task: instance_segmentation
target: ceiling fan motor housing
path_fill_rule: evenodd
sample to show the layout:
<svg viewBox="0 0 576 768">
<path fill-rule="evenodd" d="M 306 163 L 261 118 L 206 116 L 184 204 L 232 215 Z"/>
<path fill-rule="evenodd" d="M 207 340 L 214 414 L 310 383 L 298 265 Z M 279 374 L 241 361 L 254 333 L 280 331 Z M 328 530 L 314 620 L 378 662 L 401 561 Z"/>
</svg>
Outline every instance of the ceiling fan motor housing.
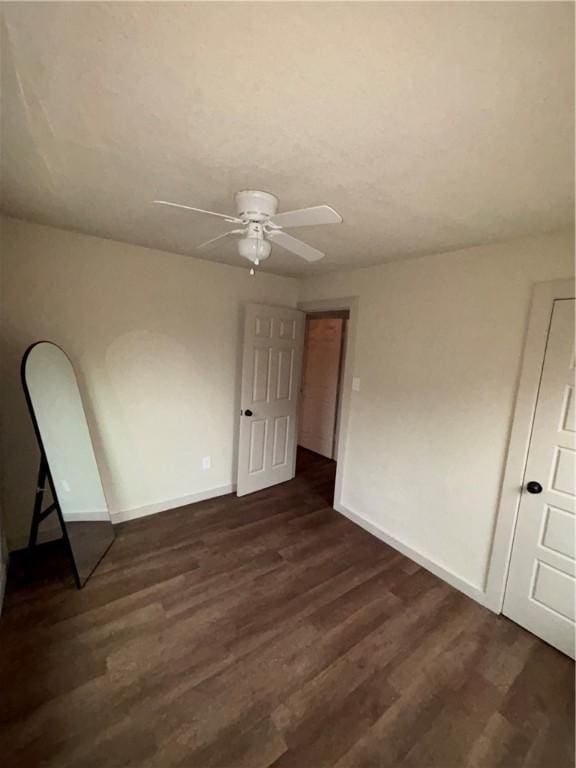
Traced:
<svg viewBox="0 0 576 768">
<path fill-rule="evenodd" d="M 238 192 L 235 196 L 235 200 L 237 211 L 237 216 L 245 221 L 260 222 L 265 221 L 276 214 L 278 204 L 278 200 L 274 195 L 261 191 L 245 190 Z"/>
</svg>

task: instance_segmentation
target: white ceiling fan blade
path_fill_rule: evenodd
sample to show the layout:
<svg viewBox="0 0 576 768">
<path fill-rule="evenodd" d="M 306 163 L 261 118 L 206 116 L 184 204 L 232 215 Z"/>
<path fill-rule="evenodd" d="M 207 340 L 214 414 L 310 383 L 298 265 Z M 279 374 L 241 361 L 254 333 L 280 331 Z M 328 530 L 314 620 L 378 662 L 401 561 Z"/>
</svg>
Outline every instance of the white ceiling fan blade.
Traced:
<svg viewBox="0 0 576 768">
<path fill-rule="evenodd" d="M 242 220 L 231 215 L 227 215 L 190 206 L 167 201 L 161 200 L 154 200 L 153 203 L 192 211 L 217 217 L 221 218 L 230 223 L 242 223 Z"/>
<path fill-rule="evenodd" d="M 211 239 L 197 246 L 195 250 L 199 251 L 202 250 L 202 251 L 209 250 L 215 247 L 218 242 L 223 239 L 235 234 L 243 234 L 245 230 L 240 229 L 229 231 Z"/>
<path fill-rule="evenodd" d="M 311 207 L 280 213 L 272 216 L 270 220 L 272 224 L 280 226 L 284 228 L 297 227 L 322 224 L 334 224 L 342 222 L 342 218 L 332 207 L 325 205 L 318 205 L 320 206 Z"/>
<path fill-rule="evenodd" d="M 300 240 L 282 231 L 272 231 L 267 235 L 272 242 L 310 262 L 318 261 L 324 257 L 324 253 Z"/>
</svg>

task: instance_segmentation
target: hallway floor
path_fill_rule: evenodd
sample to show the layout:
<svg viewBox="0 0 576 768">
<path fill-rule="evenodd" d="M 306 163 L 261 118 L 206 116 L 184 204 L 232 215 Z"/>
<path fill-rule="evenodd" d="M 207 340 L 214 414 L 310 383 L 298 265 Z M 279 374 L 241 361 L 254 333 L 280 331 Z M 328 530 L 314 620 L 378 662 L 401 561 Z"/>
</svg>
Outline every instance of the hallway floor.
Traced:
<svg viewBox="0 0 576 768">
<path fill-rule="evenodd" d="M 45 546 L 32 570 L 23 557 L 14 556 L 0 629 L 0 753 L 5 764 L 16 767 L 101 768 L 132 766 L 140 768 L 287 768 L 397 768 L 487 768 L 521 766 L 567 768 L 574 763 L 574 666 L 570 660 L 513 623 L 486 610 L 331 510 L 335 463 L 301 450 L 295 480 L 241 499 L 227 496 L 117 526 L 117 539 L 83 591 L 77 591 L 56 546 Z"/>
</svg>

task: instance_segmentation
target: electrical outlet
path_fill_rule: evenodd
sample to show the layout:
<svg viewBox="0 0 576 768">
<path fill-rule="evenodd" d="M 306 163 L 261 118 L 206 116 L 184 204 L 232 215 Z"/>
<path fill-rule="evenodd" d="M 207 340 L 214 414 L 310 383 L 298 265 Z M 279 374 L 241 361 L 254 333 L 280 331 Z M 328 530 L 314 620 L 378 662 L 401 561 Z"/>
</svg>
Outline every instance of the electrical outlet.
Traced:
<svg viewBox="0 0 576 768">
<path fill-rule="evenodd" d="M 355 391 L 360 391 L 360 378 L 358 377 L 353 377 L 352 380 L 352 390 Z"/>
<path fill-rule="evenodd" d="M 203 470 L 207 470 L 211 468 L 211 456 L 207 456 L 202 458 L 202 466 Z"/>
</svg>

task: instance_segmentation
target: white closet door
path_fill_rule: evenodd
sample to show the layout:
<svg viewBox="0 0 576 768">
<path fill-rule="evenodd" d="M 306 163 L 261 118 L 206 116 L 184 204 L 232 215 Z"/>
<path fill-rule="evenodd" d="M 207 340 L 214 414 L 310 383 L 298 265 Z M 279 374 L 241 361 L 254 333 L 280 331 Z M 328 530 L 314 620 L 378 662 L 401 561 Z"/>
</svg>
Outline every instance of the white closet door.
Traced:
<svg viewBox="0 0 576 768">
<path fill-rule="evenodd" d="M 575 361 L 574 350 L 574 299 L 555 300 L 542 373 L 509 571 L 503 611 L 506 615 L 532 632 L 572 657 L 575 651 L 575 590 L 576 434 L 574 390 Z"/>
</svg>

